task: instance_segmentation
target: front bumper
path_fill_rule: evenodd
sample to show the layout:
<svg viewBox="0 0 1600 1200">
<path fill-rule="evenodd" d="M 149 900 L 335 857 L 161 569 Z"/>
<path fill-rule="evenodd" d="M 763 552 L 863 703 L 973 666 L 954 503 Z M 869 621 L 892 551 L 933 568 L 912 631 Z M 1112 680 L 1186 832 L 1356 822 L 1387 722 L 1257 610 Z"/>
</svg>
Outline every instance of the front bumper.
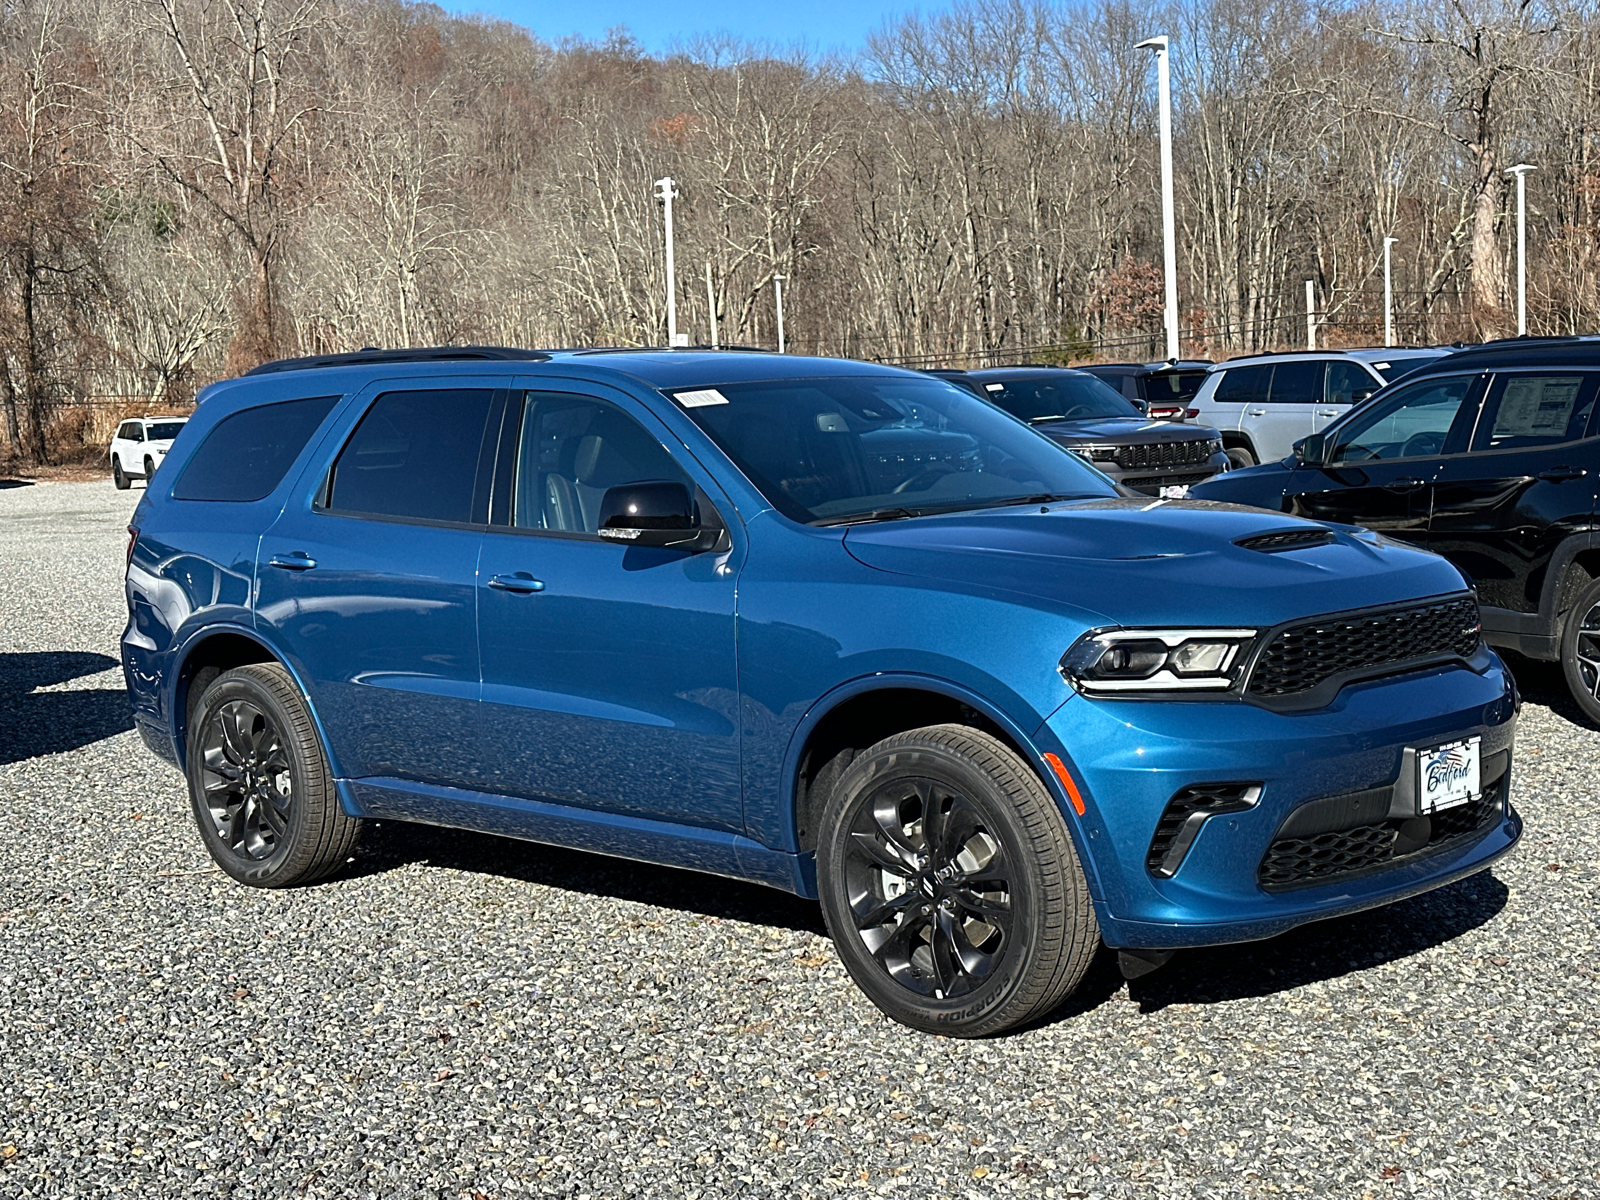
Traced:
<svg viewBox="0 0 1600 1200">
<path fill-rule="evenodd" d="M 1040 747 L 1066 756 L 1076 770 L 1086 810 L 1078 823 L 1103 937 L 1112 948 L 1168 949 L 1270 938 L 1298 925 L 1391 903 L 1478 872 L 1509 851 L 1521 835 L 1522 823 L 1510 802 L 1516 697 L 1511 679 L 1493 654 L 1483 653 L 1479 670 L 1456 664 L 1348 686 L 1324 710 L 1280 714 L 1240 702 L 1104 700 L 1075 696 L 1055 712 L 1038 734 Z M 1500 805 L 1476 829 L 1382 865 L 1313 880 L 1288 890 L 1264 888 L 1257 874 L 1287 817 L 1309 801 L 1392 787 L 1401 781 L 1407 751 L 1480 736 L 1483 761 L 1506 754 Z M 1162 879 L 1146 864 L 1157 825 L 1170 799 L 1187 786 L 1226 783 L 1259 784 L 1260 794 L 1251 808 L 1206 819 L 1174 874 Z"/>
<path fill-rule="evenodd" d="M 1225 453 L 1219 453 L 1202 463 L 1176 465 L 1163 468 L 1141 467 L 1123 468 L 1114 463 L 1098 463 L 1094 464 L 1116 481 L 1143 494 L 1157 496 L 1163 487 L 1190 486 L 1206 481 L 1229 469 L 1231 462 Z"/>
</svg>

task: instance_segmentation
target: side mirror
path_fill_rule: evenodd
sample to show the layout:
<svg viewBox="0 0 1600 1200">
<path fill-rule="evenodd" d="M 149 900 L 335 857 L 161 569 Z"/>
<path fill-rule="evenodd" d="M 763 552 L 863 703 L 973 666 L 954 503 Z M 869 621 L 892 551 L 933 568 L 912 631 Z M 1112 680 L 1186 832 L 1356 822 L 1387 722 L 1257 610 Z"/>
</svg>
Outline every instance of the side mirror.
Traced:
<svg viewBox="0 0 1600 1200">
<path fill-rule="evenodd" d="M 671 481 L 643 481 L 611 487 L 604 493 L 599 510 L 598 533 L 603 538 L 642 546 L 699 549 L 704 531 L 695 520 L 693 504 L 688 490 L 682 483 Z"/>
<path fill-rule="evenodd" d="M 1364 390 L 1356 390 L 1351 393 L 1351 401 L 1352 405 L 1359 405 L 1372 397 L 1375 393 L 1376 389 L 1371 388 Z"/>
<path fill-rule="evenodd" d="M 1294 443 L 1293 450 L 1296 457 L 1305 465 L 1320 466 L 1324 464 L 1327 449 L 1325 435 L 1319 432 L 1310 435 Z"/>
</svg>

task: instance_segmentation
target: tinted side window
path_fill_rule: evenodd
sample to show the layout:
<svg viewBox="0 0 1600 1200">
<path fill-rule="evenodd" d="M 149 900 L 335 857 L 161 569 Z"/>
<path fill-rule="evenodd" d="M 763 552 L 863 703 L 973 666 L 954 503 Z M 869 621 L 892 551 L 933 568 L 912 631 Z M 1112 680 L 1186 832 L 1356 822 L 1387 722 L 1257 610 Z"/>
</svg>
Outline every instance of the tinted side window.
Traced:
<svg viewBox="0 0 1600 1200">
<path fill-rule="evenodd" d="M 1474 376 L 1464 375 L 1418 381 L 1395 391 L 1386 399 L 1358 411 L 1340 427 L 1329 462 L 1340 463 L 1439 456 L 1449 448 L 1451 428 L 1455 428 L 1474 385 Z M 1471 405 L 1455 443 L 1463 442 L 1475 404 Z"/>
<path fill-rule="evenodd" d="M 173 498 L 183 500 L 250 502 L 269 496 L 339 398 L 333 395 L 264 405 L 242 410 L 223 419 L 213 428 L 185 466 L 173 490 Z"/>
<path fill-rule="evenodd" d="M 134 436 L 134 431 L 137 427 L 135 423 L 131 422 L 125 422 L 119 428 L 117 432 L 116 437 L 123 440 L 131 440 Z"/>
<path fill-rule="evenodd" d="M 584 395 L 529 391 L 524 402 L 513 504 L 514 525 L 525 528 L 594 534 L 599 528 L 599 506 L 606 490 L 622 484 L 662 480 L 680 482 L 694 495 L 694 484 L 656 437 L 616 406 Z"/>
<path fill-rule="evenodd" d="M 1348 405 L 1359 402 L 1371 396 L 1378 386 L 1376 382 L 1362 367 L 1350 362 L 1335 362 L 1328 365 L 1325 398 L 1327 403 L 1337 405 Z"/>
<path fill-rule="evenodd" d="M 1221 403 L 1251 403 L 1264 400 L 1272 367 L 1263 365 L 1232 368 L 1226 370 L 1213 396 L 1214 401 Z"/>
<path fill-rule="evenodd" d="M 1319 361 L 1296 361 L 1277 364 L 1273 369 L 1270 398 L 1272 403 L 1293 403 L 1306 404 L 1322 402 L 1326 364 Z"/>
<path fill-rule="evenodd" d="M 494 397 L 493 389 L 437 389 L 387 392 L 378 396 L 353 432 L 335 464 L 330 482 L 328 508 L 344 512 L 456 523 L 471 523 L 485 427 Z"/>
<path fill-rule="evenodd" d="M 1501 375 L 1494 381 L 1473 441 L 1472 450 L 1511 449 L 1555 444 L 1580 439 L 1586 434 L 1600 376 L 1578 373 L 1557 375 Z"/>
</svg>

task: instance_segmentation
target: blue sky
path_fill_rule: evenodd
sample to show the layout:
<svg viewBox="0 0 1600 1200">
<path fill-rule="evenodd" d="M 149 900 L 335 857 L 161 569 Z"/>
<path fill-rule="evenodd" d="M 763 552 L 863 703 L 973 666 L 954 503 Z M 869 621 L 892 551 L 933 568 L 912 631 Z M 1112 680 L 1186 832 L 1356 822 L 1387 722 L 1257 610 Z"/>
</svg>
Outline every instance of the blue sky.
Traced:
<svg viewBox="0 0 1600 1200">
<path fill-rule="evenodd" d="M 585 0 L 581 3 L 546 0 L 445 0 L 445 7 L 460 14 L 477 12 L 510 20 L 526 27 L 543 41 L 554 43 L 573 34 L 601 42 L 612 27 L 625 26 L 648 53 L 661 54 L 676 41 L 698 34 L 728 33 L 747 41 L 772 41 L 784 47 L 802 41 L 815 51 L 841 50 L 849 54 L 862 48 L 869 33 L 878 29 L 887 17 L 916 8 L 915 0 L 802 0 L 786 3 L 710 0 L 686 5 L 643 0 Z"/>
</svg>

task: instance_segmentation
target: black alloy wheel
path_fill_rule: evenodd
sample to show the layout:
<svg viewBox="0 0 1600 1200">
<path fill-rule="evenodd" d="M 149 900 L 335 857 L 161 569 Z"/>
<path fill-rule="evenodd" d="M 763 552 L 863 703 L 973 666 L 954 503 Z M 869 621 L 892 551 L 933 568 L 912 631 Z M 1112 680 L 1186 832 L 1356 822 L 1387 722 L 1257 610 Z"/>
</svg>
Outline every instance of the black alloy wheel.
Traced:
<svg viewBox="0 0 1600 1200">
<path fill-rule="evenodd" d="M 818 850 L 819 891 L 824 915 L 846 968 L 868 997 L 892 1018 L 916 1028 L 956 1036 L 980 1036 L 1001 1031 L 1053 1010 L 1080 980 L 1098 945 L 1098 930 L 1085 882 L 1062 815 L 1036 775 L 1000 740 L 966 726 L 936 726 L 888 738 L 855 758 L 833 787 L 823 819 Z"/>
<path fill-rule="evenodd" d="M 259 664 L 233 669 L 214 678 L 194 708 L 188 743 L 188 772 L 192 806 L 203 839 L 213 859 L 235 880 L 256 886 L 281 887 L 318 880 L 349 860 L 361 822 L 342 813 L 309 713 L 286 671 L 278 664 Z"/>
<path fill-rule="evenodd" d="M 1600 579 L 1585 588 L 1566 615 L 1563 625 L 1560 653 L 1563 672 L 1570 691 L 1578 705 L 1592 722 L 1600 723 Z"/>
<path fill-rule="evenodd" d="M 152 479 L 155 471 L 153 460 L 150 456 L 146 456 L 144 463 L 144 470 L 146 481 Z"/>
<path fill-rule="evenodd" d="M 127 490 L 130 486 L 130 478 L 124 473 L 119 457 L 113 456 L 113 480 L 116 490 Z"/>
</svg>

